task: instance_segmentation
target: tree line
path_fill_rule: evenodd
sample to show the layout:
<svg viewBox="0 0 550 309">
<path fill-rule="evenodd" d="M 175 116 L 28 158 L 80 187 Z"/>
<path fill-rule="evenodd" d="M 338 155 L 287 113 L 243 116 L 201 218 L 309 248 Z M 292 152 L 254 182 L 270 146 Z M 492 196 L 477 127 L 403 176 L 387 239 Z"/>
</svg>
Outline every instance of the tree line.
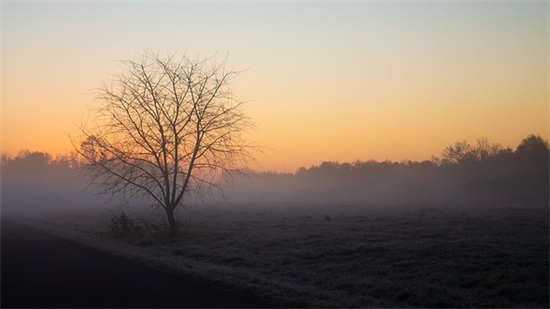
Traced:
<svg viewBox="0 0 550 309">
<path fill-rule="evenodd" d="M 250 202 L 275 201 L 279 202 L 374 203 L 449 203 L 472 202 L 549 203 L 549 164 L 550 152 L 548 143 L 538 135 L 529 135 L 514 149 L 491 143 L 486 138 L 478 139 L 473 145 L 464 140 L 445 147 L 439 158 L 423 161 L 360 161 L 344 163 L 326 161 L 308 168 L 301 167 L 294 173 L 256 172 L 250 178 L 239 174 L 229 175 L 233 178 L 234 190 L 224 193 L 229 201 Z M 94 190 L 89 188 L 85 193 L 86 199 L 81 199 L 88 183 L 82 171 L 85 162 L 75 153 L 55 156 L 45 152 L 22 151 L 13 157 L 5 153 L 1 157 L 2 185 L 2 209 L 17 207 L 23 209 L 31 207 L 65 206 L 99 203 Z"/>
<path fill-rule="evenodd" d="M 235 199 L 244 199 L 256 195 L 261 198 L 270 198 L 276 200 L 328 202 L 366 203 L 403 203 L 480 202 L 519 203 L 523 202 L 548 203 L 549 193 L 549 159 L 550 155 L 548 143 L 538 135 L 531 134 L 522 140 L 520 144 L 514 149 L 490 142 L 487 138 L 480 138 L 473 145 L 466 141 L 460 141 L 446 147 L 442 152 L 440 158 L 436 157 L 425 161 L 408 161 L 394 162 L 386 160 L 381 162 L 372 160 L 340 163 L 328 161 L 307 168 L 302 166 L 293 174 L 284 174 L 271 172 L 261 173 L 254 178 L 252 185 L 242 178 L 239 184 L 245 192 L 241 195 L 235 194 Z"/>
<path fill-rule="evenodd" d="M 2 191 L 1 198 L 2 213 L 37 211 L 48 211 L 54 209 L 78 209 L 84 207 L 95 207 L 103 205 L 109 198 L 102 196 L 96 196 L 96 190 L 88 186 L 88 180 L 84 178 L 81 169 L 84 162 L 74 153 L 66 155 L 59 155 L 55 157 L 46 152 L 22 150 L 14 156 L 2 152 L 0 163 L 1 171 L 1 187 Z"/>
</svg>

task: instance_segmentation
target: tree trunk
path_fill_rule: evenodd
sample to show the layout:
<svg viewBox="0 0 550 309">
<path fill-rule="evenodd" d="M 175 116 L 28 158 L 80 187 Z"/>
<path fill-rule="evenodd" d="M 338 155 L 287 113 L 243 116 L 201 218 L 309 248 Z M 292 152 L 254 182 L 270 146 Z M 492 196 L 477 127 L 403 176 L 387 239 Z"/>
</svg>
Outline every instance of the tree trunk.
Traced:
<svg viewBox="0 0 550 309">
<path fill-rule="evenodd" d="M 171 236 L 175 236 L 177 234 L 178 230 L 178 229 L 176 221 L 174 214 L 174 209 L 172 208 L 166 208 L 167 218 L 168 222 L 168 226 L 169 232 Z"/>
</svg>

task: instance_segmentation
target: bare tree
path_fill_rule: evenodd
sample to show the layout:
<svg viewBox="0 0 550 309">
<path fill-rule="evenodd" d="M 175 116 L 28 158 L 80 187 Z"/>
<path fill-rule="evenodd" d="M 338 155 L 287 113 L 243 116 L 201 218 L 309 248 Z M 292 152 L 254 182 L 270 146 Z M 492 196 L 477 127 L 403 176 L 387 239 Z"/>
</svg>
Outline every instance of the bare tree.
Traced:
<svg viewBox="0 0 550 309">
<path fill-rule="evenodd" d="M 468 161 L 481 161 L 498 156 L 498 155 L 506 150 L 500 143 L 491 143 L 485 136 L 476 140 L 476 145 L 472 146 L 465 140 L 461 142 L 457 142 L 453 145 L 447 146 L 442 153 L 442 161 L 446 163 L 456 164 Z"/>
<path fill-rule="evenodd" d="M 493 143 L 489 142 L 488 138 L 483 137 L 476 140 L 476 146 L 472 149 L 474 157 L 479 161 L 485 160 L 490 158 L 495 157 L 505 149 L 500 143 Z"/>
<path fill-rule="evenodd" d="M 246 143 L 242 133 L 254 125 L 242 110 L 243 102 L 234 99 L 229 85 L 237 72 L 225 69 L 226 60 L 217 65 L 212 59 L 194 60 L 177 54 L 163 58 L 148 52 L 138 61 L 122 61 L 124 72 L 114 76 L 113 81 L 99 89 L 97 97 L 101 103 L 93 112 L 92 126 L 85 124 L 80 126 L 82 137 L 72 140 L 76 150 L 84 159 L 93 183 L 100 185 L 104 192 L 131 198 L 146 199 L 165 211 L 170 233 L 175 235 L 178 226 L 174 213 L 186 196 L 203 192 L 209 188 L 220 188 L 220 180 L 225 173 L 232 171 L 244 171 L 254 146 Z"/>
<path fill-rule="evenodd" d="M 461 142 L 456 142 L 454 145 L 448 146 L 443 150 L 442 154 L 442 158 L 443 162 L 447 162 L 449 163 L 456 164 L 462 162 L 471 156 L 472 152 L 472 146 L 465 140 Z"/>
</svg>

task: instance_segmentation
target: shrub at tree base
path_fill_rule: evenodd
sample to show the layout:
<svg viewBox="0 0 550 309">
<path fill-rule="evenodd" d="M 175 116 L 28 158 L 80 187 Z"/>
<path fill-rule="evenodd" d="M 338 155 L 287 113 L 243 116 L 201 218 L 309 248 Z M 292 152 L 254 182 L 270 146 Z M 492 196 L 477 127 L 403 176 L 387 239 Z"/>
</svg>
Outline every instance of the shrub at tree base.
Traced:
<svg viewBox="0 0 550 309">
<path fill-rule="evenodd" d="M 121 211 L 119 215 L 113 214 L 109 225 L 112 236 L 116 238 L 122 238 L 130 235 L 143 234 L 143 229 L 136 225 L 133 219 L 128 216 L 124 211 Z"/>
<path fill-rule="evenodd" d="M 127 215 L 123 210 L 118 214 L 113 214 L 109 224 L 110 231 L 112 236 L 117 239 L 126 238 L 131 243 L 142 245 L 146 245 L 151 244 L 156 241 L 163 240 L 173 236 L 169 231 L 167 222 L 157 224 L 148 222 L 146 220 L 140 219 L 139 225 L 134 219 Z M 178 235 L 184 235 L 189 229 L 189 222 L 178 222 Z"/>
</svg>

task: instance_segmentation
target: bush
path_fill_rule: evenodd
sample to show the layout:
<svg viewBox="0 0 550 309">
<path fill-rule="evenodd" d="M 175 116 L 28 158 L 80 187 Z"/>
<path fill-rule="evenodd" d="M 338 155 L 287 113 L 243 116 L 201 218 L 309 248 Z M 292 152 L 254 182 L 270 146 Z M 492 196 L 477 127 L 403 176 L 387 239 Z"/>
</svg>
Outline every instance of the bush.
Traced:
<svg viewBox="0 0 550 309">
<path fill-rule="evenodd" d="M 142 234 L 143 230 L 135 224 L 134 220 L 131 218 L 122 210 L 119 215 L 113 214 L 109 225 L 112 235 L 116 238 L 120 238 L 128 236 L 134 234 Z"/>
<path fill-rule="evenodd" d="M 163 240 L 171 237 L 167 222 L 159 223 L 152 223 L 140 218 L 137 223 L 135 220 L 130 217 L 122 210 L 119 214 L 113 214 L 109 226 L 111 233 L 114 238 L 127 238 L 132 243 L 142 245 L 152 244 L 153 242 Z M 189 222 L 178 222 L 178 234 L 185 234 L 189 229 Z"/>
</svg>

